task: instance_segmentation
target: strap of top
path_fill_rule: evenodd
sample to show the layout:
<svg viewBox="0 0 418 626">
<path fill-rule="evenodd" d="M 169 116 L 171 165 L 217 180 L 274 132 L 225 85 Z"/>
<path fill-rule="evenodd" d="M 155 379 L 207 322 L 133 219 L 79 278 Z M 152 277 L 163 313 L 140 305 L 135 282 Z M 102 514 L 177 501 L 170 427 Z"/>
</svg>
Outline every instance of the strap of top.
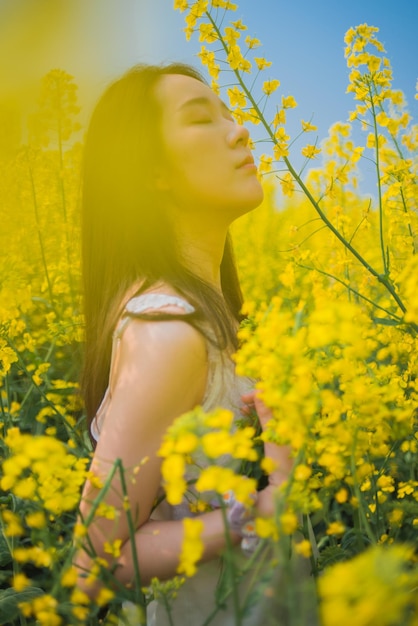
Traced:
<svg viewBox="0 0 418 626">
<path fill-rule="evenodd" d="M 195 308 L 185 300 L 177 296 L 160 293 L 146 293 L 132 298 L 126 303 L 121 319 L 114 332 L 114 340 L 120 338 L 122 333 L 131 317 L 151 310 L 157 311 L 163 309 L 168 306 L 176 306 L 183 309 L 186 314 L 189 314 L 195 312 Z"/>
<path fill-rule="evenodd" d="M 195 310 L 193 306 L 185 300 L 179 297 L 161 293 L 147 293 L 134 297 L 128 301 L 125 307 L 125 312 L 129 314 L 139 314 L 149 309 L 159 309 L 166 306 L 174 305 L 180 307 L 187 313 L 193 313 Z"/>
</svg>

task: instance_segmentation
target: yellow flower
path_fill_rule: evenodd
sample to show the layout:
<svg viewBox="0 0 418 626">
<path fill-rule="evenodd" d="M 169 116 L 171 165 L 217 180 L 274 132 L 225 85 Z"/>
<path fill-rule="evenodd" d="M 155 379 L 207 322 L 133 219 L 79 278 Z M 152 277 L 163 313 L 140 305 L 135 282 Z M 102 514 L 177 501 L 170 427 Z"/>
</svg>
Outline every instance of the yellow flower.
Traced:
<svg viewBox="0 0 418 626">
<path fill-rule="evenodd" d="M 192 6 L 191 7 L 191 12 L 196 18 L 200 18 L 204 14 L 208 7 L 208 0 L 195 0 Z"/>
<path fill-rule="evenodd" d="M 0 361 L 2 364 L 2 375 L 7 374 L 10 370 L 12 364 L 18 361 L 18 357 L 13 349 L 8 346 L 4 340 L 0 337 Z"/>
<path fill-rule="evenodd" d="M 79 604 L 86 605 L 90 604 L 90 598 L 85 592 L 78 588 L 76 588 L 72 591 L 71 596 L 71 602 L 75 604 Z"/>
<path fill-rule="evenodd" d="M 341 626 L 350 626 L 354 616 L 356 626 L 366 626 L 377 624 L 381 626 L 390 626 L 399 622 L 400 617 L 407 614 L 408 608 L 412 609 L 411 616 L 416 606 L 416 600 L 411 592 L 417 584 L 418 578 L 416 570 L 410 568 L 413 549 L 402 545 L 387 546 L 383 544 L 376 546 L 349 560 L 329 567 L 318 580 L 321 603 L 321 623 L 325 626 L 333 626 L 337 623 Z"/>
<path fill-rule="evenodd" d="M 404 512 L 403 510 L 399 508 L 395 508 L 389 513 L 388 518 L 389 521 L 392 526 L 397 527 L 401 526 L 401 523 L 404 517 Z"/>
<path fill-rule="evenodd" d="M 272 94 L 273 92 L 277 90 L 280 85 L 280 81 L 276 79 L 272 79 L 274 80 L 265 81 L 262 88 L 263 92 L 268 96 Z"/>
<path fill-rule="evenodd" d="M 273 148 L 274 156 L 275 160 L 279 161 L 282 157 L 286 157 L 289 155 L 289 151 L 288 144 L 284 142 L 280 142 L 276 144 L 275 144 Z"/>
<path fill-rule="evenodd" d="M 277 525 L 276 525 L 274 520 L 270 518 L 257 517 L 255 520 L 255 531 L 257 535 L 261 538 L 270 538 L 274 541 L 277 541 L 279 537 Z"/>
<path fill-rule="evenodd" d="M 245 93 L 236 86 L 227 90 L 228 95 L 231 107 L 245 107 L 247 103 Z"/>
<path fill-rule="evenodd" d="M 22 591 L 28 586 L 31 584 L 31 580 L 23 573 L 19 573 L 15 574 L 12 580 L 12 587 L 18 592 Z"/>
<path fill-rule="evenodd" d="M 260 463 L 260 465 L 264 472 L 268 475 L 272 473 L 277 467 L 277 463 L 272 459 L 271 458 L 266 456 L 267 457 L 263 457 Z"/>
<path fill-rule="evenodd" d="M 200 34 L 199 39 L 200 42 L 206 42 L 211 43 L 217 40 L 218 38 L 217 34 L 212 24 L 207 24 L 203 23 L 199 25 L 199 30 Z"/>
<path fill-rule="evenodd" d="M 231 69 L 236 70 L 238 69 L 247 72 L 251 71 L 251 64 L 242 54 L 240 47 L 236 44 L 230 46 L 229 51 L 227 57 L 227 61 L 230 65 Z"/>
<path fill-rule="evenodd" d="M 77 582 L 78 574 L 76 568 L 73 566 L 71 566 L 62 573 L 61 578 L 61 585 L 64 587 L 73 587 L 75 586 Z"/>
<path fill-rule="evenodd" d="M 16 482 L 13 488 L 13 493 L 18 497 L 23 499 L 36 500 L 37 484 L 35 480 L 31 475 Z"/>
<path fill-rule="evenodd" d="M 314 125 L 309 122 L 307 122 L 303 120 L 301 120 L 302 129 L 304 132 L 315 131 L 317 130 L 317 126 Z"/>
<path fill-rule="evenodd" d="M 78 606 L 77 605 L 72 607 L 71 611 L 74 616 L 78 619 L 80 623 L 83 623 L 88 617 L 90 611 L 88 607 Z"/>
<path fill-rule="evenodd" d="M 112 542 L 108 541 L 104 542 L 104 551 L 108 554 L 109 554 L 115 558 L 119 558 L 121 551 L 122 541 L 121 539 L 117 539 Z"/>
<path fill-rule="evenodd" d="M 382 475 L 376 480 L 376 485 L 384 492 L 392 493 L 395 490 L 394 479 L 392 476 Z"/>
<path fill-rule="evenodd" d="M 180 10 L 180 12 L 181 12 L 185 11 L 188 7 L 188 0 L 174 0 L 174 10 Z"/>
<path fill-rule="evenodd" d="M 312 474 L 312 470 L 309 466 L 302 464 L 298 464 L 295 470 L 295 479 L 300 481 L 304 481 L 308 479 Z"/>
<path fill-rule="evenodd" d="M 63 623 L 61 617 L 56 612 L 58 601 L 50 595 L 45 595 L 34 598 L 32 604 L 33 611 L 39 623 L 43 626 L 59 626 Z"/>
<path fill-rule="evenodd" d="M 214 8 L 223 8 L 227 10 L 231 10 L 234 11 L 237 9 L 237 5 L 233 3 L 228 0 L 211 0 L 211 3 Z"/>
<path fill-rule="evenodd" d="M 205 416 L 205 423 L 208 427 L 213 428 L 224 428 L 229 430 L 233 424 L 234 415 L 231 411 L 223 409 L 217 409 Z"/>
<path fill-rule="evenodd" d="M 247 30 L 247 26 L 244 24 L 243 24 L 242 20 L 236 20 L 238 21 L 231 22 L 233 26 L 236 30 L 243 30 L 243 31 Z"/>
<path fill-rule="evenodd" d="M 201 46 L 201 48 L 198 54 L 197 55 L 200 59 L 202 64 L 205 65 L 210 65 L 214 63 L 215 61 L 215 54 L 214 52 L 207 49 L 206 46 Z"/>
<path fill-rule="evenodd" d="M 227 454 L 231 454 L 233 450 L 233 440 L 229 433 L 224 431 L 215 431 L 207 433 L 202 437 L 201 442 L 204 453 L 210 458 L 217 458 L 222 455 Z"/>
<path fill-rule="evenodd" d="M 280 517 L 280 527 L 284 534 L 289 535 L 294 533 L 298 527 L 298 519 L 296 514 L 291 511 L 285 511 Z"/>
<path fill-rule="evenodd" d="M 219 493 L 222 493 L 230 490 L 234 482 L 234 473 L 231 469 L 218 466 L 210 466 L 202 470 L 196 483 L 196 489 L 200 492 L 215 490 Z"/>
<path fill-rule="evenodd" d="M 329 524 L 327 529 L 326 532 L 327 535 L 342 535 L 345 531 L 345 526 L 342 522 L 338 521 L 336 521 Z"/>
<path fill-rule="evenodd" d="M 349 494 L 347 489 L 343 487 L 344 488 L 339 489 L 338 491 L 335 495 L 335 500 L 341 504 L 347 501 L 348 499 Z"/>
<path fill-rule="evenodd" d="M 284 195 L 291 197 L 293 196 L 295 189 L 295 182 L 292 175 L 288 171 L 284 176 L 280 178 L 280 184 Z"/>
<path fill-rule="evenodd" d="M 11 511 L 6 509 L 1 512 L 2 519 L 5 525 L 4 533 L 6 537 L 18 537 L 24 535 L 24 530 L 20 519 L 18 515 Z"/>
<path fill-rule="evenodd" d="M 310 159 L 312 159 L 316 157 L 321 151 L 322 150 L 318 148 L 314 145 L 308 145 L 301 149 L 301 151 L 302 155 Z"/>
<path fill-rule="evenodd" d="M 290 108 L 294 108 L 298 105 L 297 104 L 293 96 L 282 96 L 282 108 L 285 109 Z"/>
<path fill-rule="evenodd" d="M 199 443 L 198 437 L 193 433 L 188 432 L 179 437 L 175 443 L 174 448 L 174 452 L 178 454 L 189 454 L 194 451 L 197 447 Z"/>
<path fill-rule="evenodd" d="M 234 47 L 236 44 L 236 42 L 240 37 L 241 36 L 239 31 L 233 28 L 229 27 L 225 27 L 224 32 L 224 41 L 229 45 L 227 46 Z"/>
<path fill-rule="evenodd" d="M 185 469 L 185 462 L 183 457 L 179 454 L 173 454 L 167 458 L 163 461 L 162 468 L 161 472 L 163 477 L 166 481 L 170 482 L 174 479 L 183 477 Z"/>
<path fill-rule="evenodd" d="M 305 540 L 299 541 L 301 542 L 294 543 L 294 547 L 295 553 L 300 555 L 306 558 L 309 558 L 312 554 L 312 548 L 311 544 L 309 540 L 303 539 Z"/>
<path fill-rule="evenodd" d="M 278 125 L 282 125 L 286 123 L 286 113 L 284 109 L 280 109 L 275 115 L 274 119 L 272 123 L 273 127 L 277 127 Z"/>
<path fill-rule="evenodd" d="M 260 162 L 259 167 L 258 169 L 260 173 L 267 173 L 271 171 L 272 169 L 272 162 L 273 160 L 271 156 L 264 154 L 260 156 Z"/>
<path fill-rule="evenodd" d="M 264 57 L 255 57 L 254 60 L 259 70 L 261 71 L 272 65 L 272 63 L 271 61 L 267 61 Z"/>
<path fill-rule="evenodd" d="M 100 607 L 101 607 L 109 603 L 109 601 L 113 599 L 115 597 L 115 593 L 113 590 L 105 588 L 101 588 L 96 598 L 95 599 L 96 604 Z"/>
<path fill-rule="evenodd" d="M 176 571 L 179 573 L 183 573 L 189 577 L 193 576 L 197 570 L 196 565 L 203 554 L 204 546 L 201 537 L 204 527 L 203 522 L 198 519 L 184 518 L 183 523 L 184 535 L 180 557 L 180 561 Z"/>
<path fill-rule="evenodd" d="M 87 535 L 87 530 L 86 526 L 79 522 L 77 522 L 74 526 L 74 538 L 81 538 Z"/>
<path fill-rule="evenodd" d="M 261 44 L 260 40 L 256 38 L 252 38 L 249 36 L 248 35 L 245 39 L 245 42 L 249 49 L 253 49 L 260 46 Z"/>
<path fill-rule="evenodd" d="M 40 529 L 45 527 L 46 523 L 46 519 L 45 515 L 43 511 L 35 511 L 26 515 L 25 519 L 26 523 L 29 527 L 34 528 Z"/>
<path fill-rule="evenodd" d="M 284 127 L 280 127 L 276 129 L 275 133 L 275 137 L 281 145 L 282 144 L 290 139 L 290 138 L 289 134 L 288 136 Z"/>
</svg>

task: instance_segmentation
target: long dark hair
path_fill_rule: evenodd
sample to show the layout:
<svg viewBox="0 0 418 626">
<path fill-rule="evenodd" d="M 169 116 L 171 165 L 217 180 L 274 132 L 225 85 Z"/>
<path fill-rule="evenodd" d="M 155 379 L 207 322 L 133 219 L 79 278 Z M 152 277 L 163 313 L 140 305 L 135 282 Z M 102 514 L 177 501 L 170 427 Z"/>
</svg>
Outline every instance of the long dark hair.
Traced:
<svg viewBox="0 0 418 626">
<path fill-rule="evenodd" d="M 205 320 L 211 325 L 221 349 L 236 342 L 235 321 L 240 319 L 242 298 L 229 235 L 225 247 L 221 267 L 222 297 L 208 284 L 187 268 L 179 258 L 172 227 L 165 211 L 161 195 L 152 184 L 159 160 L 164 155 L 160 128 L 161 112 L 154 94 L 154 89 L 160 78 L 166 74 L 181 74 L 206 82 L 194 68 L 181 64 L 171 64 L 164 66 L 137 65 L 108 87 L 94 110 L 86 136 L 83 165 L 82 218 L 82 246 L 86 336 L 84 370 L 82 384 L 88 422 L 93 419 L 107 386 L 110 363 L 112 332 L 125 302 L 128 298 L 160 281 L 169 284 L 195 306 L 197 314 L 188 320 L 199 327 L 199 320 Z"/>
</svg>

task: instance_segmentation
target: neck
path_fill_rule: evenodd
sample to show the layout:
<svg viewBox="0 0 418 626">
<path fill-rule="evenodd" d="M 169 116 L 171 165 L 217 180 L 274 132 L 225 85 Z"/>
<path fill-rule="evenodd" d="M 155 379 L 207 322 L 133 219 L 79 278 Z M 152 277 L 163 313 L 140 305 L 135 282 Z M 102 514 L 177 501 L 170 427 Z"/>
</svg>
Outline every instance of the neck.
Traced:
<svg viewBox="0 0 418 626">
<path fill-rule="evenodd" d="M 194 220 L 189 213 L 185 216 L 177 215 L 175 222 L 175 227 L 180 253 L 186 264 L 194 273 L 221 292 L 221 283 L 220 268 L 224 251 L 228 227 L 227 225 L 218 225 L 216 228 L 213 223 L 213 218 L 209 220 L 202 220 L 202 214 L 198 215 Z"/>
</svg>

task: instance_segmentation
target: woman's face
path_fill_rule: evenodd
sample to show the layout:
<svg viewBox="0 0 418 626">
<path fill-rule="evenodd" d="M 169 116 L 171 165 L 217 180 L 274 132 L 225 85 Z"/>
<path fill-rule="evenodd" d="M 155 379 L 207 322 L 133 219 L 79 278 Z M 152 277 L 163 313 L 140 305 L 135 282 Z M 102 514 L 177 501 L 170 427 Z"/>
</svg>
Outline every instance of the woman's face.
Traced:
<svg viewBox="0 0 418 626">
<path fill-rule="evenodd" d="M 263 192 L 257 176 L 257 170 L 248 144 L 249 134 L 247 130 L 235 122 L 225 105 L 207 85 L 189 76 L 175 74 L 163 76 L 157 85 L 156 96 L 160 103 L 162 111 L 162 134 L 164 149 L 164 162 L 158 177 L 161 188 L 167 191 L 171 200 L 178 209 L 187 210 L 215 209 L 231 220 L 259 205 L 263 197 Z"/>
</svg>

